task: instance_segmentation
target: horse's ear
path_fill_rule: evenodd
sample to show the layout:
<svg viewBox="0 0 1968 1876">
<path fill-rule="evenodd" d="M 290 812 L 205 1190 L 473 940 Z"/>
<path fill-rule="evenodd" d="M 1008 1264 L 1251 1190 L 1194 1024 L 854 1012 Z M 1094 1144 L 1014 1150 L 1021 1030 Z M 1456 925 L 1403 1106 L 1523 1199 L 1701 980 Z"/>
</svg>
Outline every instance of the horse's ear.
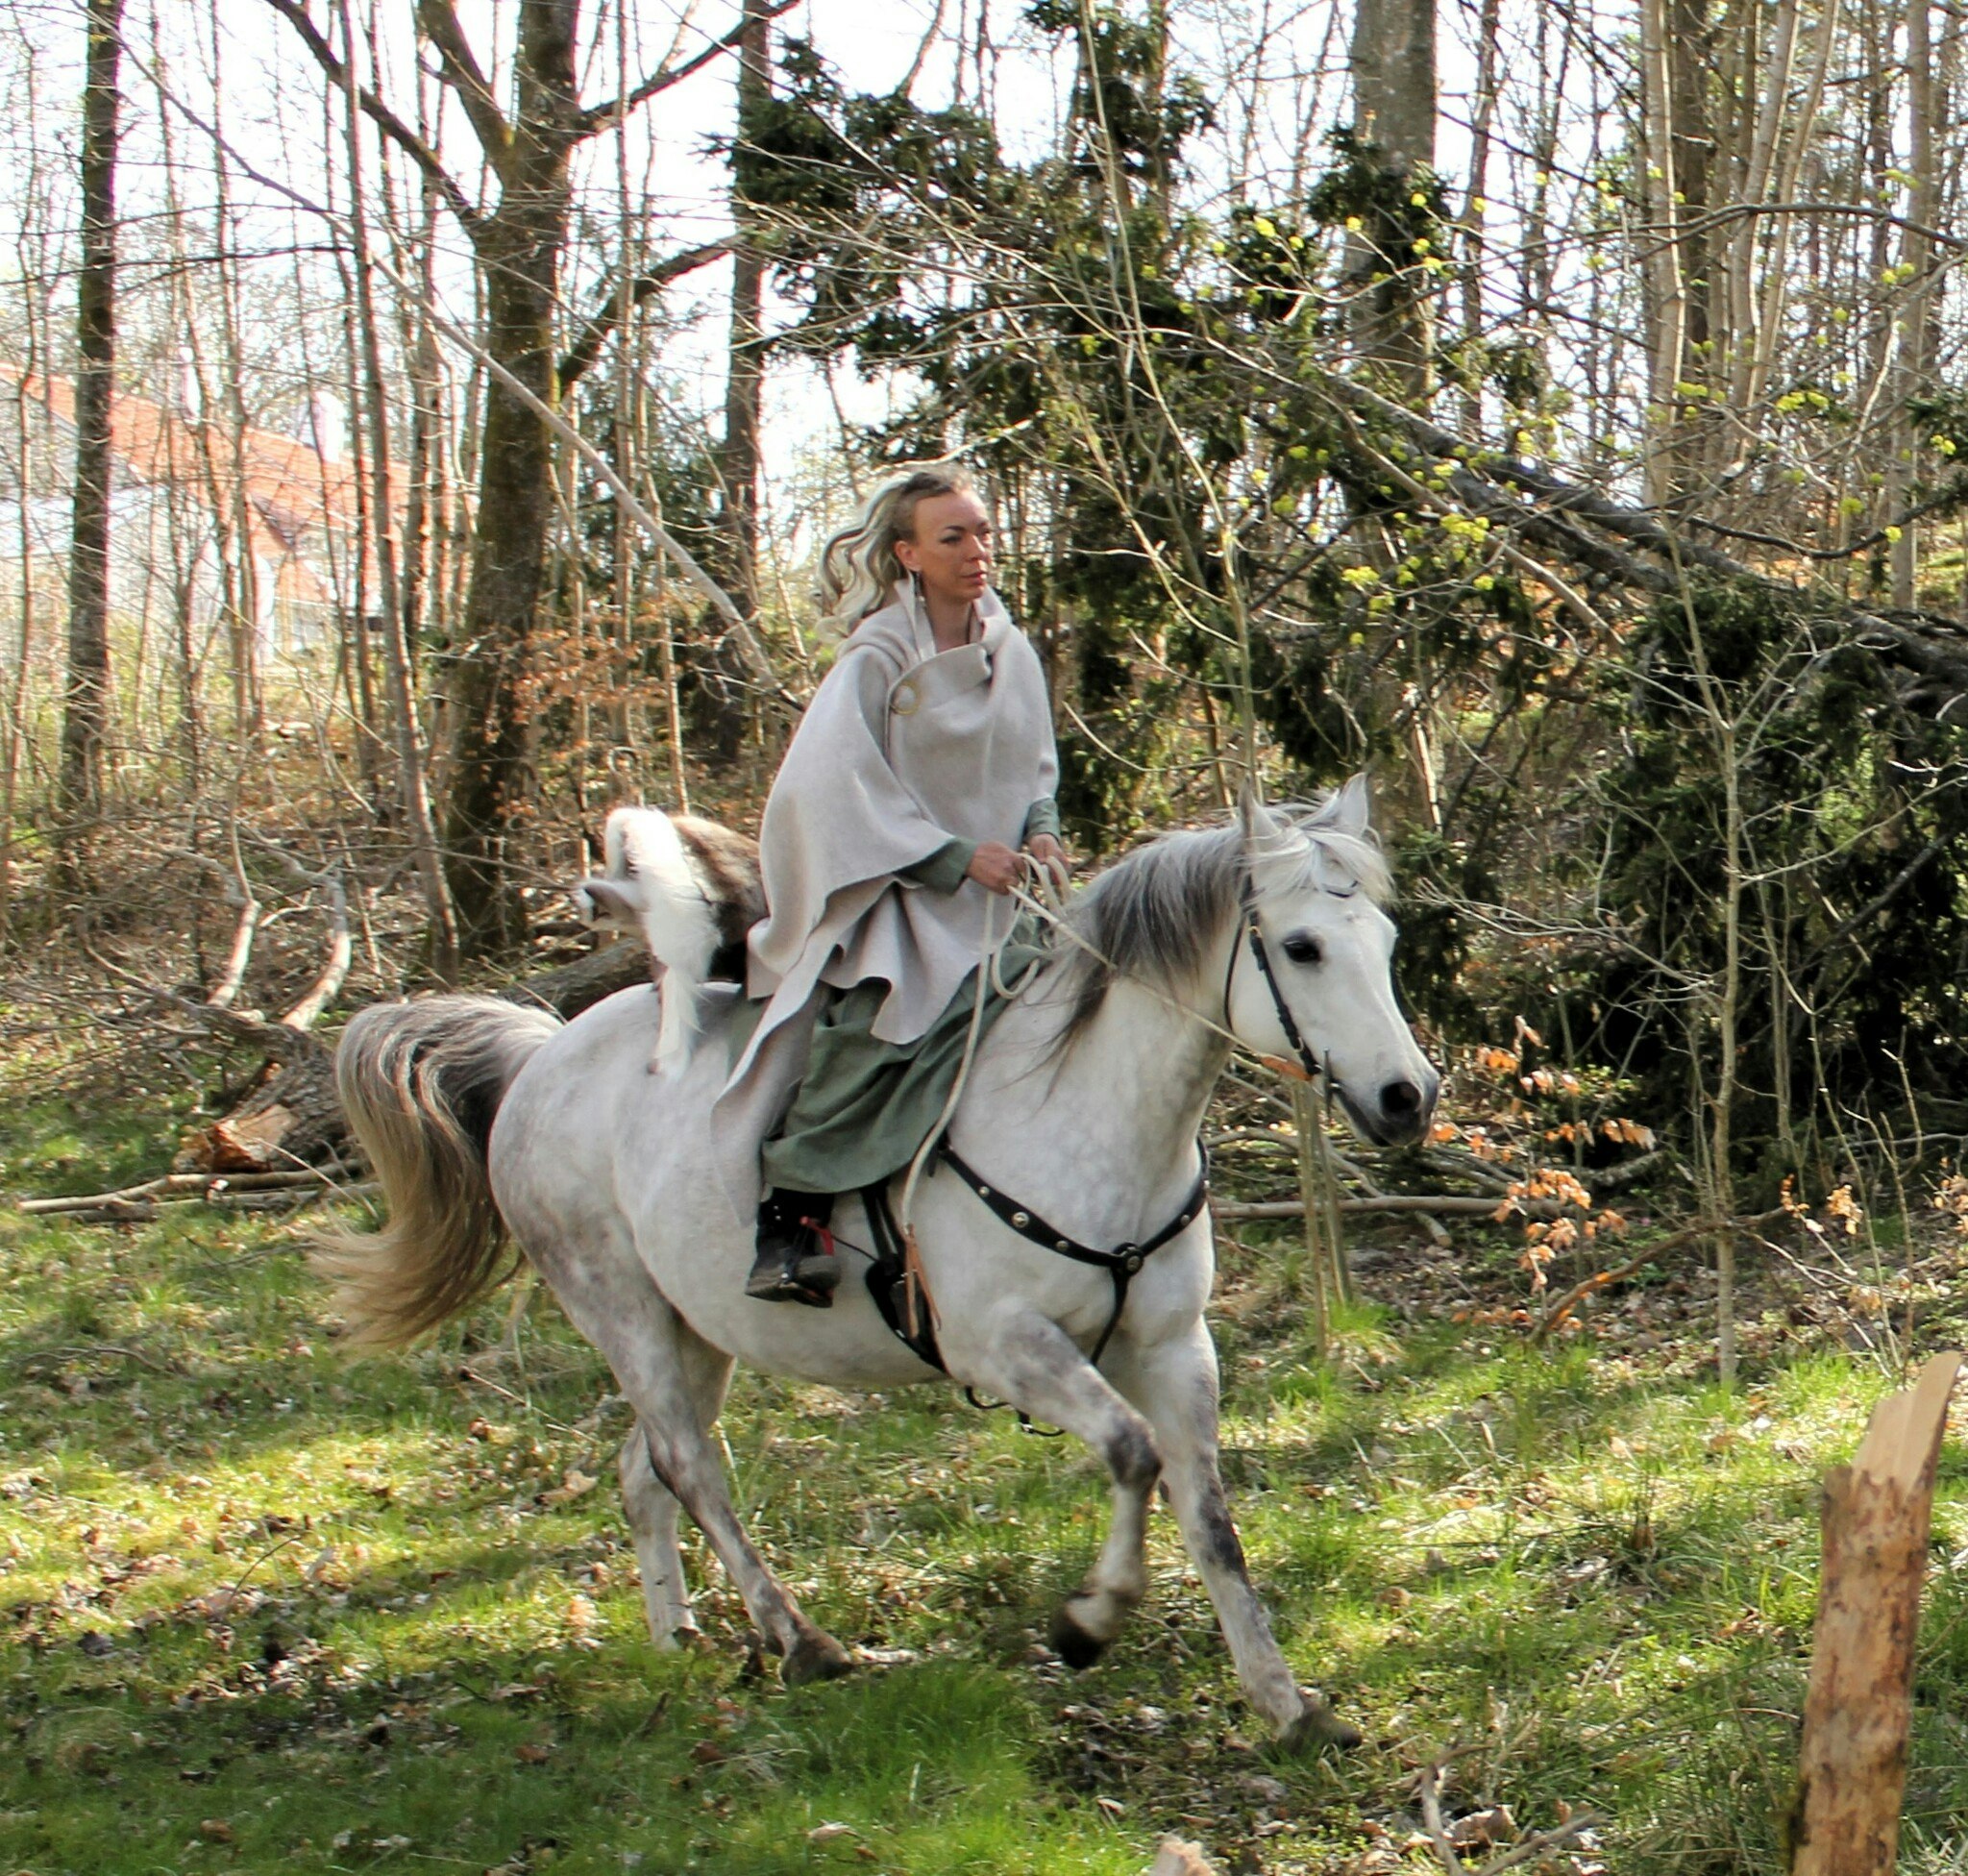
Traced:
<svg viewBox="0 0 1968 1876">
<path fill-rule="evenodd" d="M 1367 776 L 1363 771 L 1351 778 L 1327 800 L 1316 816 L 1316 824 L 1355 838 L 1365 838 L 1369 831 L 1371 803 Z"/>
<path fill-rule="evenodd" d="M 1240 790 L 1238 808 L 1238 823 L 1246 846 L 1271 838 L 1279 832 L 1279 824 L 1264 803 L 1255 787 L 1247 778 Z"/>
</svg>

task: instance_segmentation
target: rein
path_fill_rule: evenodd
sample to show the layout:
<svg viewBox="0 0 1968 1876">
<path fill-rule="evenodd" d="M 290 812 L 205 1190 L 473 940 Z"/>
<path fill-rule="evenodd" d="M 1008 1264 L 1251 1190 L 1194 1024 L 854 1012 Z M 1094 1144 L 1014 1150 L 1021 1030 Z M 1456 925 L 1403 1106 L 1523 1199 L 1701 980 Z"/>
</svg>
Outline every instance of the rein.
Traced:
<svg viewBox="0 0 1968 1876">
<path fill-rule="evenodd" d="M 1123 1315 L 1130 1286 L 1149 1256 L 1180 1236 L 1206 1209 L 1209 1188 L 1209 1157 L 1199 1139 L 1199 1172 L 1179 1212 L 1150 1237 L 1104 1250 L 1072 1238 L 988 1181 L 956 1152 L 947 1131 L 974 1061 L 988 984 L 1007 996 L 1021 995 L 1037 975 L 1038 965 L 1014 988 L 1003 985 L 998 971 L 1001 942 L 993 944 L 988 915 L 971 1029 L 955 1081 L 942 1114 L 912 1164 L 904 1183 L 899 1229 L 889 1212 L 885 1184 L 862 1194 L 879 1254 L 867 1275 L 871 1292 L 891 1330 L 925 1363 L 944 1370 L 935 1332 L 935 1310 L 922 1273 L 911 1215 L 918 1179 L 939 1160 L 949 1167 L 1005 1226 L 1041 1248 L 1106 1271 L 1113 1286 L 1113 1307 L 1089 1358 L 1096 1367 Z M 1144 984 L 1158 999 L 1240 1049 L 1248 1049 L 1228 1025 L 1237 961 L 1247 944 L 1296 1062 L 1264 1054 L 1260 1063 L 1294 1079 L 1316 1082 L 1321 1074 L 1277 980 L 1262 932 L 1252 876 L 1246 867 L 1239 889 L 1241 942 L 1232 942 L 1224 981 L 1222 1024 Z M 1032 892 L 1015 884 L 1009 896 L 1119 977 L 1124 975 L 1060 915 Z"/>
</svg>

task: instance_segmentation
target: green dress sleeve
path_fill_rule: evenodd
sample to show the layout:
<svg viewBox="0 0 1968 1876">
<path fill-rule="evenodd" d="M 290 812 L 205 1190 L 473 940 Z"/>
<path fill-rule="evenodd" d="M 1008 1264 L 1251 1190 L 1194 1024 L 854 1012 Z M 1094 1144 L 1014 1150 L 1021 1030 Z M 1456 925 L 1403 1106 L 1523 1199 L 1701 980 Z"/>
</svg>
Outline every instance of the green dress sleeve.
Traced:
<svg viewBox="0 0 1968 1876">
<path fill-rule="evenodd" d="M 968 875 L 968 870 L 978 843 L 954 837 L 928 857 L 901 870 L 901 876 L 932 891 L 948 894 L 956 891 Z M 1040 833 L 1059 836 L 1061 822 L 1055 799 L 1048 796 L 1031 804 L 1020 838 L 1022 845 Z"/>
<path fill-rule="evenodd" d="M 1047 796 L 1034 802 L 1028 811 L 1021 835 L 1021 844 L 1027 844 L 1037 835 L 1044 834 L 1058 838 L 1061 832 L 1061 819 L 1055 797 Z"/>
<path fill-rule="evenodd" d="M 928 857 L 901 870 L 901 876 L 930 890 L 946 894 L 953 893 L 963 883 L 978 843 L 953 837 Z"/>
</svg>

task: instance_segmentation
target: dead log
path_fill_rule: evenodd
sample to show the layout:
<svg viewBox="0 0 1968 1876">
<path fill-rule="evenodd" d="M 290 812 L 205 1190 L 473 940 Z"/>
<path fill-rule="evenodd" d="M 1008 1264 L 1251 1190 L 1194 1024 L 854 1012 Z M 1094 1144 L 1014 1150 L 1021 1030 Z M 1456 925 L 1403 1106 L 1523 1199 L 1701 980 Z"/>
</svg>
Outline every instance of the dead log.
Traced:
<svg viewBox="0 0 1968 1876">
<path fill-rule="evenodd" d="M 270 1055 L 248 1097 L 220 1120 L 184 1135 L 173 1171 L 179 1173 L 228 1174 L 273 1172 L 350 1157 L 355 1149 L 333 1088 L 332 1051 L 308 1028 L 347 967 L 347 916 L 337 886 L 331 896 L 331 951 L 322 977 L 295 1008 L 275 1024 L 182 1000 L 179 1006 L 228 1035 L 264 1047 Z M 508 1000 L 550 1008 L 568 1020 L 619 990 L 650 981 L 649 956 L 641 943 L 624 941 L 495 993 Z"/>
<path fill-rule="evenodd" d="M 286 1052 L 285 1058 L 267 1062 L 254 1090 L 222 1119 L 184 1136 L 173 1172 L 219 1174 L 264 1172 L 311 1165 L 345 1154 L 350 1139 L 333 1086 L 332 1053 L 309 1035 L 310 1049 Z"/>
<path fill-rule="evenodd" d="M 568 1021 L 619 991 L 651 980 L 650 955 L 641 941 L 625 940 L 589 953 L 556 969 L 532 976 L 497 993 L 509 1000 L 548 1007 Z"/>
<path fill-rule="evenodd" d="M 1799 1785 L 1791 1815 L 1792 1876 L 1889 1876 L 1895 1865 L 1906 1774 L 1920 1595 L 1926 1568 L 1934 1477 L 1950 1395 L 1963 1357 L 1953 1351 L 1932 1357 L 1913 1387 L 1879 1403 L 1854 1462 L 1827 1474 L 1822 1507 L 1823 1561 L 1811 1677 L 1805 1709 Z"/>
</svg>

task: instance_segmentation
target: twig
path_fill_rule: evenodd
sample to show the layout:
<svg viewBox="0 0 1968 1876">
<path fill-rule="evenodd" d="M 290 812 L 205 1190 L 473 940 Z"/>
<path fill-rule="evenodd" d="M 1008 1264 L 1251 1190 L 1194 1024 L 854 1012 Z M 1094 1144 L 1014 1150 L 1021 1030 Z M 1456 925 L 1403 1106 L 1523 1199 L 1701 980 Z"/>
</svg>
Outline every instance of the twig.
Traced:
<svg viewBox="0 0 1968 1876">
<path fill-rule="evenodd" d="M 1444 1823 L 1440 1802 L 1441 1775 L 1450 1756 L 1446 1751 L 1438 1754 L 1420 1773 L 1419 1795 L 1424 1826 L 1448 1876 L 1466 1876 L 1465 1869 L 1456 1852 Z"/>
<path fill-rule="evenodd" d="M 141 1184 L 106 1193 L 18 1199 L 17 1210 L 30 1215 L 51 1215 L 127 1201 L 137 1201 L 173 1195 L 191 1197 L 223 1196 L 224 1192 L 261 1192 L 334 1182 L 318 1169 L 233 1173 L 192 1172 L 162 1175 Z"/>
<path fill-rule="evenodd" d="M 1601 1819 L 1598 1814 L 1581 1810 L 1551 1830 L 1532 1835 L 1511 1849 L 1485 1864 L 1475 1876 L 1494 1876 L 1559 1847 L 1597 1826 Z"/>
<path fill-rule="evenodd" d="M 1574 1839 L 1601 1822 L 1598 1814 L 1584 1810 L 1572 1813 L 1552 1830 L 1531 1833 L 1471 1872 L 1459 1857 L 1443 1816 L 1440 1800 L 1441 1775 L 1453 1754 L 1445 1751 L 1439 1754 L 1420 1773 L 1419 1795 L 1424 1826 L 1447 1876 L 1496 1876 Z"/>
<path fill-rule="evenodd" d="M 168 1365 L 136 1348 L 121 1345 L 92 1344 L 61 1346 L 37 1350 L 16 1357 L 13 1364 L 18 1368 L 25 1369 L 38 1362 L 71 1357 L 112 1356 L 134 1360 L 160 1374 L 171 1374 L 177 1371 Z"/>
<path fill-rule="evenodd" d="M 381 1191 L 379 1182 L 341 1184 L 295 1180 L 278 1189 L 235 1193 L 186 1191 L 135 1200 L 103 1195 L 62 1210 L 38 1215 L 70 1223 L 140 1223 L 153 1222 L 165 1210 L 203 1204 L 213 1209 L 242 1212 L 273 1212 L 294 1210 L 330 1198 L 367 1198 Z M 223 1176 L 216 1183 L 227 1183 Z"/>
</svg>

